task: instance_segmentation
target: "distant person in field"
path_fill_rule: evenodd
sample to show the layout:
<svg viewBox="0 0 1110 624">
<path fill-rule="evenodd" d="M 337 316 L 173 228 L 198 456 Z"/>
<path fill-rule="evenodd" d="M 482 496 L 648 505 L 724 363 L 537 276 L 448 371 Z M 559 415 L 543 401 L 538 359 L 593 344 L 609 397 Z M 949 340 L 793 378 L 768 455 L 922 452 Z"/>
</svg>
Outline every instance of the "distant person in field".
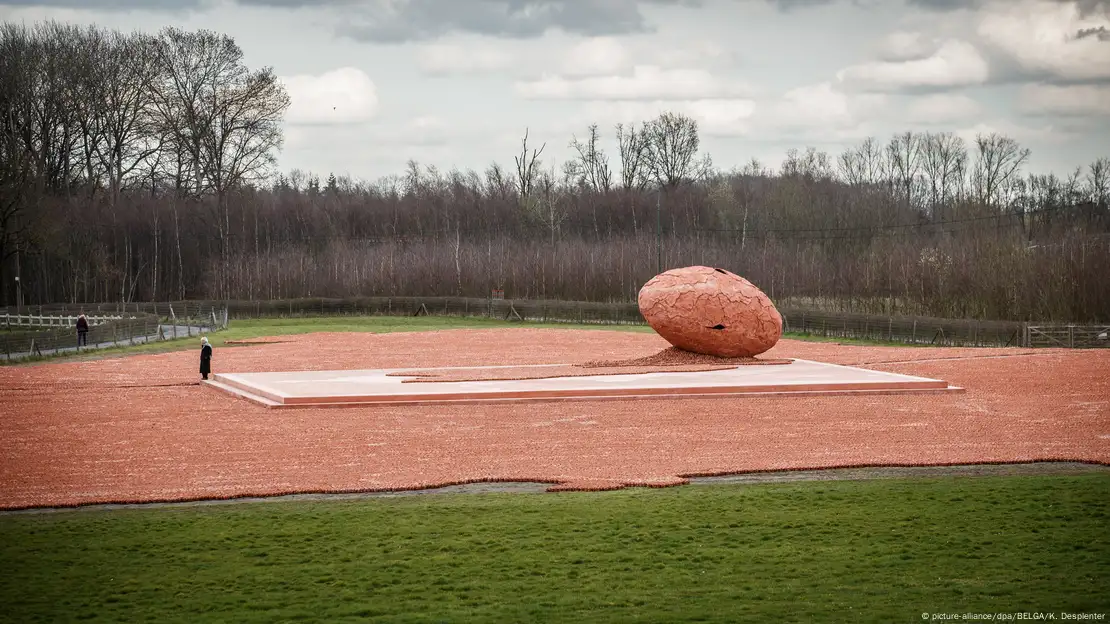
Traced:
<svg viewBox="0 0 1110 624">
<path fill-rule="evenodd" d="M 208 341 L 207 337 L 202 337 L 202 346 L 200 360 L 200 371 L 203 380 L 207 380 L 211 370 L 212 348 Z"/>
<path fill-rule="evenodd" d="M 76 326 L 78 342 L 78 347 L 85 346 L 87 345 L 87 336 L 89 328 L 88 320 L 82 312 L 78 317 L 76 322 Z"/>
</svg>

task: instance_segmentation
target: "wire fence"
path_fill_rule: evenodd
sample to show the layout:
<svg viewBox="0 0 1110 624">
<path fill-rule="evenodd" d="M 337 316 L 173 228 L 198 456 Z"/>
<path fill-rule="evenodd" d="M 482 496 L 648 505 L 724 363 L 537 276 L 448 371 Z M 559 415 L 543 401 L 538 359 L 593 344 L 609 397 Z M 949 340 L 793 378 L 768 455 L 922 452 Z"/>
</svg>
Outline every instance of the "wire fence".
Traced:
<svg viewBox="0 0 1110 624">
<path fill-rule="evenodd" d="M 587 302 L 449 297 L 365 297 L 361 298 L 320 298 L 262 301 L 224 301 L 231 319 L 328 316 L 411 316 L 426 315 L 493 318 L 502 320 L 559 323 L 646 325 L 636 302 Z M 955 346 L 1023 346 L 1024 324 L 1015 322 L 943 319 L 927 317 L 907 317 L 814 311 L 802 309 L 781 308 L 785 331 L 836 338 L 882 340 L 893 342 Z M 209 309 L 219 303 L 206 301 L 173 302 L 174 307 L 193 309 Z M 164 309 L 171 304 L 138 304 L 144 310 Z"/>
<path fill-rule="evenodd" d="M 281 300 L 259 300 L 148 302 L 122 304 L 103 304 L 36 306 L 33 313 L 63 315 L 79 309 L 87 314 L 126 314 L 130 318 L 114 331 L 126 333 L 126 328 L 135 328 L 132 333 L 148 330 L 155 324 L 141 325 L 139 319 L 157 319 L 163 327 L 200 326 L 211 329 L 226 327 L 230 320 L 291 317 L 360 316 L 419 316 L 424 315 L 490 318 L 524 322 L 638 325 L 647 324 L 634 302 L 588 302 L 451 297 L 362 297 L 358 298 L 312 298 Z M 947 346 L 1047 346 L 1110 347 L 1110 340 L 1096 338 L 1105 328 L 1095 333 L 1096 339 L 1080 341 L 1037 341 L 1038 333 L 1028 329 L 1039 325 L 1021 322 L 950 319 L 920 316 L 896 316 L 780 308 L 784 321 L 784 331 L 833 338 L 877 340 L 895 343 Z M 1072 335 L 1088 335 L 1080 329 L 1072 329 Z M 67 335 L 72 343 L 74 334 L 71 329 Z"/>
<path fill-rule="evenodd" d="M 1029 346 L 1023 342 L 1025 324 L 1017 322 L 944 319 L 925 317 L 886 316 L 849 313 L 832 313 L 801 310 L 783 310 L 784 330 L 804 334 L 838 338 L 876 340 L 900 343 L 927 345 L 960 346 Z"/>
<path fill-rule="evenodd" d="M 209 305 L 161 307 L 165 314 L 157 314 L 130 306 L 126 310 L 110 304 L 94 304 L 82 306 L 35 306 L 32 311 L 24 307 L 19 313 L 8 310 L 0 312 L 0 354 L 7 360 L 18 360 L 33 357 L 46 357 L 117 346 L 133 345 L 199 335 L 225 328 L 229 322 L 226 308 Z M 76 312 L 85 313 L 89 324 L 87 332 L 81 333 L 76 328 Z"/>
</svg>

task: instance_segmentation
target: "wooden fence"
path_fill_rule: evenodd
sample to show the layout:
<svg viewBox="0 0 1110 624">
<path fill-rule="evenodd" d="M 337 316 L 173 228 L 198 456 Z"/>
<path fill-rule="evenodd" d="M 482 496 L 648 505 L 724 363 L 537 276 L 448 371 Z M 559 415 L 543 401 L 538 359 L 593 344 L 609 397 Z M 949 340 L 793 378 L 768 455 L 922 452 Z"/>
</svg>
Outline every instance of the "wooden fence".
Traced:
<svg viewBox="0 0 1110 624">
<path fill-rule="evenodd" d="M 1025 329 L 1024 345 L 1032 347 L 1081 348 L 1110 348 L 1110 325 L 1027 325 Z"/>
<path fill-rule="evenodd" d="M 77 320 L 77 315 L 25 314 L 18 314 L 2 313 L 0 317 L 0 325 L 7 329 L 29 327 L 74 327 Z M 124 319 L 123 315 L 87 315 L 86 319 L 90 326 L 97 325 L 112 321 Z"/>
</svg>

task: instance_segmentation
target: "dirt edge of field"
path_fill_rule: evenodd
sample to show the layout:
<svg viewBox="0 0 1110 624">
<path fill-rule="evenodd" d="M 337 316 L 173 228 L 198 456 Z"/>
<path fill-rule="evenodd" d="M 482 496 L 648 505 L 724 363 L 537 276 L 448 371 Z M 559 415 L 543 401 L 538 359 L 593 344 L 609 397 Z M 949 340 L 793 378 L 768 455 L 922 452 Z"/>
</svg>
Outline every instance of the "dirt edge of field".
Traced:
<svg viewBox="0 0 1110 624">
<path fill-rule="evenodd" d="M 829 481 L 850 481 L 958 477 L 1019 476 L 1074 476 L 1090 474 L 1110 474 L 1110 465 L 1095 463 L 1064 461 L 1035 461 L 1020 463 L 994 463 L 926 466 L 876 466 L 748 472 L 715 476 L 687 477 L 688 485 L 737 485 Z M 130 509 L 180 508 L 271 502 L 326 501 L 353 501 L 370 499 L 445 494 L 483 494 L 496 493 L 525 494 L 558 493 L 549 491 L 556 483 L 524 481 L 480 482 L 421 489 L 346 493 L 311 493 L 167 502 L 133 503 L 100 503 L 63 507 L 40 507 L 0 510 L 0 516 L 24 514 L 107 511 Z M 620 489 L 628 489 L 645 486 L 628 486 Z"/>
</svg>

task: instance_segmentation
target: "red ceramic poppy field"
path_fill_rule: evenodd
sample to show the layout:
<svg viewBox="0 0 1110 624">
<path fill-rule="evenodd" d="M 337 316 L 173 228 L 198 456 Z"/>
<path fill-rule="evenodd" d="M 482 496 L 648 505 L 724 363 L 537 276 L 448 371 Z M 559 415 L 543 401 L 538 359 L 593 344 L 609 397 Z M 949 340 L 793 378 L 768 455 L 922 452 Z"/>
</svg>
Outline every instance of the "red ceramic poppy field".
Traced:
<svg viewBox="0 0 1110 624">
<path fill-rule="evenodd" d="M 932 465 L 1065 460 L 1110 463 L 1110 351 L 862 347 L 783 340 L 763 357 L 805 359 L 946 380 L 967 390 L 959 394 L 652 399 L 510 404 L 348 407 L 340 409 L 272 410 L 198 384 L 194 351 L 0 369 L 0 508 L 210 499 L 302 493 L 401 490 L 482 481 L 537 481 L 551 483 L 553 491 L 681 484 L 685 477 L 742 472 L 885 465 Z M 269 343 L 217 348 L 214 371 L 279 371 L 575 363 L 649 356 L 669 345 L 655 334 L 522 328 L 385 334 L 329 333 L 279 337 Z"/>
</svg>

